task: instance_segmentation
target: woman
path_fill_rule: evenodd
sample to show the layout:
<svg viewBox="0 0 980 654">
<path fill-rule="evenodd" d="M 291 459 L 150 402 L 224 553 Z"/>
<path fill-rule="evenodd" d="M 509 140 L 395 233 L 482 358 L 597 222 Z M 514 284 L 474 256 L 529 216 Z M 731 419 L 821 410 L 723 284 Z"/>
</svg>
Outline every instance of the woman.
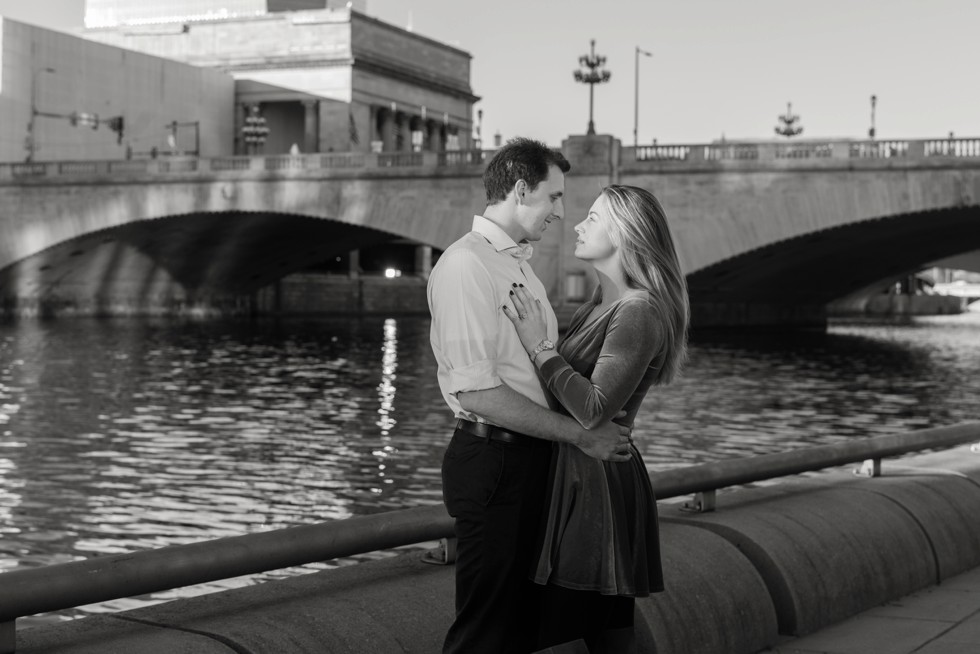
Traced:
<svg viewBox="0 0 980 654">
<path fill-rule="evenodd" d="M 510 294 L 515 308 L 503 307 L 547 385 L 565 410 L 588 429 L 626 412 L 618 421 L 630 426 L 650 385 L 668 383 L 677 375 L 685 355 L 689 310 L 686 285 L 661 204 L 651 192 L 635 187 L 613 185 L 604 189 L 584 220 L 576 226 L 575 257 L 591 263 L 600 282 L 591 300 L 578 309 L 557 352 L 548 340 L 541 303 L 520 286 Z M 545 585 L 538 647 L 542 648 L 582 638 L 592 651 L 629 651 L 633 646 L 633 599 L 663 590 L 655 497 L 640 452 L 630 443 L 631 459 L 626 462 L 605 462 L 589 457 L 573 446 L 556 444 L 552 461 L 549 503 L 534 580 Z"/>
</svg>

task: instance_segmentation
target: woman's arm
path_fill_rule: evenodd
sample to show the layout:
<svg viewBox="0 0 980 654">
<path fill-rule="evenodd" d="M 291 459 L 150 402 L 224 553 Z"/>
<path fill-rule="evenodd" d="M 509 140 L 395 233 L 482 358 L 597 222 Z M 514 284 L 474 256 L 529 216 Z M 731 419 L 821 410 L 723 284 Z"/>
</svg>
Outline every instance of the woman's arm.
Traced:
<svg viewBox="0 0 980 654">
<path fill-rule="evenodd" d="M 604 335 L 599 356 L 589 378 L 578 373 L 558 354 L 538 361 L 541 373 L 549 388 L 569 413 L 586 428 L 611 420 L 623 407 L 639 386 L 651 362 L 658 353 L 662 342 L 661 329 L 654 310 L 645 301 L 625 300 L 614 308 Z"/>
<path fill-rule="evenodd" d="M 571 415 L 584 427 L 589 428 L 614 418 L 636 390 L 654 357 L 659 351 L 662 342 L 661 327 L 654 309 L 642 298 L 622 300 L 614 309 L 603 338 L 600 355 L 589 377 L 578 374 L 555 350 L 547 350 L 533 357 L 551 391 Z M 540 302 L 530 297 L 524 288 L 516 288 L 513 294 L 514 308 L 503 307 L 504 312 L 514 325 L 525 348 L 530 354 L 546 336 Z"/>
</svg>

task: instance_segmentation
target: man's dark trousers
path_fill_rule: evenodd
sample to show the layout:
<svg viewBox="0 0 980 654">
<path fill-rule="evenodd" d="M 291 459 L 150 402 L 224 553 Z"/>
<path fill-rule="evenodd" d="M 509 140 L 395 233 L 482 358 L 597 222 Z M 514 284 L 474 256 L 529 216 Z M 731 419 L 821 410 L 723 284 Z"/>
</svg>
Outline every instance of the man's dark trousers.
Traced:
<svg viewBox="0 0 980 654">
<path fill-rule="evenodd" d="M 537 626 L 538 587 L 528 579 L 540 525 L 551 456 L 551 443 L 537 439 L 527 439 L 519 443 L 507 443 L 476 436 L 456 429 L 445 454 L 442 469 L 444 502 L 455 521 L 457 544 L 456 569 L 456 618 L 446 637 L 443 654 L 523 654 L 535 650 Z"/>
</svg>

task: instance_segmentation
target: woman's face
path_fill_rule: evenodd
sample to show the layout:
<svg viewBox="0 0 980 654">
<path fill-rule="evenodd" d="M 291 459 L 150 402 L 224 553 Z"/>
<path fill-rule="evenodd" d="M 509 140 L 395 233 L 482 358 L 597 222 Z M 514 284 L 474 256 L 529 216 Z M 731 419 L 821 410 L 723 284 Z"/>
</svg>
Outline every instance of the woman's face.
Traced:
<svg viewBox="0 0 980 654">
<path fill-rule="evenodd" d="M 586 218 L 575 226 L 574 230 L 578 236 L 574 252 L 576 257 L 585 261 L 595 262 L 606 260 L 614 256 L 617 249 L 610 237 L 611 220 L 609 216 L 609 208 L 604 196 L 600 195 L 590 209 Z"/>
</svg>

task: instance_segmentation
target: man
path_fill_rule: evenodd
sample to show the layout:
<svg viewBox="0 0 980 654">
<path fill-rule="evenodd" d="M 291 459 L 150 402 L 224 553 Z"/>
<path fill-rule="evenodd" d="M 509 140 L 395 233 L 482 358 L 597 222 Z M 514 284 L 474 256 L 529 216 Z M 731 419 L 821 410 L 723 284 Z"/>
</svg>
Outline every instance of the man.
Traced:
<svg viewBox="0 0 980 654">
<path fill-rule="evenodd" d="M 544 288 L 527 263 L 533 241 L 539 241 L 548 225 L 563 218 L 564 175 L 571 167 L 561 153 L 530 139 L 514 139 L 501 148 L 487 165 L 484 180 L 488 204 L 482 216 L 474 216 L 472 230 L 448 248 L 433 269 L 427 290 L 432 321 L 430 339 L 437 362 L 440 389 L 458 421 L 443 461 L 443 497 L 449 512 L 456 520 L 456 617 L 444 644 L 444 654 L 517 653 L 534 651 L 536 628 L 536 587 L 527 579 L 543 506 L 551 450 L 550 441 L 565 441 L 600 459 L 627 460 L 628 429 L 611 424 L 586 431 L 573 418 L 549 410 L 550 398 L 510 322 L 501 309 L 513 287 L 521 284 L 547 307 L 549 336 L 538 349 L 550 349 L 558 335 L 557 321 Z"/>
</svg>

